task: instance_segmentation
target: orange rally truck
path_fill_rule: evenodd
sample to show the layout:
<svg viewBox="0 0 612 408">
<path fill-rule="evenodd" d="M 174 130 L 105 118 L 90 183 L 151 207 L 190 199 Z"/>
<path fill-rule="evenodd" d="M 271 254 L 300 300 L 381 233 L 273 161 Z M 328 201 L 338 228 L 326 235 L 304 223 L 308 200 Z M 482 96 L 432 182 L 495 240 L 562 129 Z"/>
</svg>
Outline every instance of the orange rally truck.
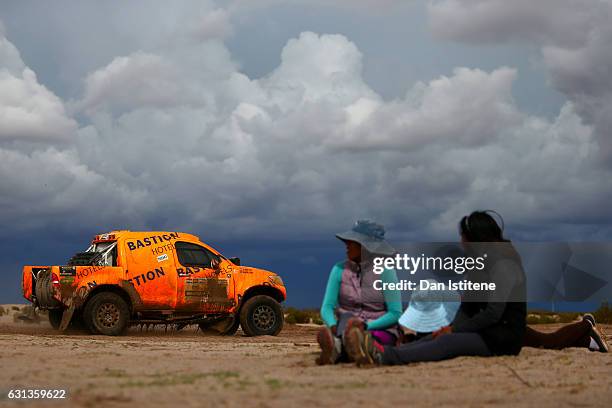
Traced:
<svg viewBox="0 0 612 408">
<path fill-rule="evenodd" d="M 277 335 L 283 327 L 283 312 L 280 304 L 286 299 L 286 291 L 281 277 L 270 271 L 240 265 L 239 258 L 227 258 L 194 235 L 177 232 L 137 232 L 121 230 L 95 236 L 88 249 L 72 257 L 66 266 L 24 266 L 22 283 L 24 297 L 40 310 L 48 310 L 49 320 L 54 329 L 65 330 L 71 323 L 81 322 L 93 333 L 108 335 L 120 335 L 131 325 L 172 325 L 179 330 L 187 325 L 198 324 L 202 330 L 213 330 L 221 334 L 233 335 L 240 325 L 247 336 Z"/>
</svg>

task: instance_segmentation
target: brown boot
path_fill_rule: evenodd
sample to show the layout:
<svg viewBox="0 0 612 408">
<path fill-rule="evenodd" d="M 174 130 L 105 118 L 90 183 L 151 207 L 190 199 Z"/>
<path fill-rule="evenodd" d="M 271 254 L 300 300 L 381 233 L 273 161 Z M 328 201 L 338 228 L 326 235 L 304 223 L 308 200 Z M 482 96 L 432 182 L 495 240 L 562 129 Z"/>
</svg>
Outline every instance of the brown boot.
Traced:
<svg viewBox="0 0 612 408">
<path fill-rule="evenodd" d="M 330 328 L 324 327 L 317 333 L 317 341 L 321 348 L 321 354 L 316 360 L 316 365 L 322 365 L 335 364 L 339 358 L 340 352 L 339 348 L 336 343 L 337 343 L 336 338 L 333 334 Z"/>
<path fill-rule="evenodd" d="M 352 360 L 360 367 L 382 364 L 382 356 L 385 348 L 377 342 L 371 335 L 369 332 L 365 331 L 359 327 L 353 327 L 345 336 L 346 350 Z"/>
</svg>

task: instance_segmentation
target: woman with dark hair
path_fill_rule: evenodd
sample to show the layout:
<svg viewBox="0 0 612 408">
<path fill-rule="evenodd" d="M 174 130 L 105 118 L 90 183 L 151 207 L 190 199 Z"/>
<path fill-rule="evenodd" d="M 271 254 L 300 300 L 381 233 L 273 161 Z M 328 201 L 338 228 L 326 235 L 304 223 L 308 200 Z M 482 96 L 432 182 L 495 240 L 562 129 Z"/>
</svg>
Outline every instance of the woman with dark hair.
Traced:
<svg viewBox="0 0 612 408">
<path fill-rule="evenodd" d="M 504 226 L 503 219 L 498 213 L 492 210 L 488 210 L 484 211 L 474 211 L 469 215 L 463 216 L 459 223 L 459 233 L 461 237 L 461 242 L 465 244 L 470 242 L 475 243 L 509 242 L 511 242 L 503 237 L 503 230 Z M 502 225 L 500 227 L 491 214 L 496 214 L 500 219 Z"/>
<path fill-rule="evenodd" d="M 522 346 L 529 347 L 551 349 L 561 349 L 573 347 L 587 348 L 592 351 L 608 352 L 609 348 L 605 335 L 597 324 L 592 314 L 585 314 L 580 321 L 568 324 L 553 332 L 545 333 L 526 326 Z M 503 220 L 496 212 L 489 210 L 476 212 L 462 218 L 459 224 L 460 235 L 470 242 L 510 242 L 503 237 Z M 430 323 L 427 316 L 419 313 L 421 327 L 435 327 L 429 331 L 441 329 Z M 423 329 L 407 328 L 418 333 L 418 338 L 423 337 L 427 334 Z M 492 218 L 489 213 L 498 215 L 501 222 L 501 228 Z M 403 337 L 409 340 L 416 336 Z M 430 302 L 427 306 L 432 307 L 434 302 Z M 449 302 L 439 302 L 445 306 Z M 405 313 L 410 315 L 410 309 Z M 412 311 L 413 314 L 420 311 Z M 463 254 L 458 254 L 457 256 L 463 256 Z"/>
<path fill-rule="evenodd" d="M 386 269 L 380 275 L 373 273 L 373 258 L 378 255 L 389 256 L 394 254 L 396 250 L 384 240 L 385 231 L 383 226 L 368 220 L 358 220 L 351 230 L 336 235 L 346 246 L 347 259 L 334 265 L 330 273 L 321 309 L 321 316 L 326 326 L 318 332 L 317 339 L 322 351 L 316 361 L 318 365 L 332 364 L 347 359 L 344 341 L 346 332 L 354 327 L 367 332 L 379 343 L 385 345 L 395 344 L 399 335 L 397 321 L 402 312 L 401 297 L 399 291 L 378 291 L 373 288 L 373 282 L 380 279 L 384 283 L 397 282 L 395 270 Z"/>
<path fill-rule="evenodd" d="M 426 290 L 418 290 L 412 293 L 409 306 L 399 320 L 400 326 L 404 332 L 402 343 L 408 343 L 420 339 L 443 327 L 452 323 L 458 308 L 453 299 L 453 292 L 448 292 L 444 295 Z M 601 329 L 596 323 L 595 317 L 588 312 L 578 321 L 567 324 L 552 332 L 540 332 L 527 325 L 523 341 L 523 347 L 529 347 L 560 350 L 568 347 L 586 348 L 590 351 L 598 351 L 606 354 L 609 350 L 605 335 Z M 455 291 L 454 296 L 460 296 Z"/>
<path fill-rule="evenodd" d="M 346 350 L 358 365 L 379 364 L 391 365 L 427 361 L 437 361 L 462 356 L 516 355 L 521 351 L 526 325 L 526 281 L 520 257 L 510 242 L 503 237 L 502 230 L 493 217 L 491 211 L 476 211 L 461 219 L 459 226 L 462 244 L 470 256 L 477 257 L 486 256 L 485 268 L 481 271 L 468 273 L 468 280 L 492 282 L 496 284 L 495 293 L 485 295 L 475 292 L 464 292 L 459 310 L 451 325 L 443 327 L 428 336 L 416 341 L 398 346 L 384 346 L 358 327 L 352 327 L 346 334 Z"/>
</svg>

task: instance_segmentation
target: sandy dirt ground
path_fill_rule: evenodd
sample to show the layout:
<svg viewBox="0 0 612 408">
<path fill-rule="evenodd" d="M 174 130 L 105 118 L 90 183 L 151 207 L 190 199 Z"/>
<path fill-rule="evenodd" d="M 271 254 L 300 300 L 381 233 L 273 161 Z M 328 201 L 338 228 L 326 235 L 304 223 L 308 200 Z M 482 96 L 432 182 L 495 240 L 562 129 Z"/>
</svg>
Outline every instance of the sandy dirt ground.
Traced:
<svg viewBox="0 0 612 408">
<path fill-rule="evenodd" d="M 571 406 L 609 406 L 612 399 L 612 355 L 577 349 L 554 351 L 525 348 L 518 357 L 462 358 L 441 362 L 416 364 L 407 366 L 360 369 L 348 364 L 319 367 L 313 362 L 319 351 L 315 339 L 316 327 L 288 325 L 278 337 L 245 338 L 240 332 L 231 338 L 207 335 L 189 328 L 176 332 L 130 330 L 125 337 L 104 337 L 75 332 L 64 334 L 57 333 L 44 321 L 38 324 L 14 322 L 12 317 L 4 315 L 0 320 L 0 406 L 45 407 L 75 406 L 80 407 L 254 407 L 365 406 L 369 407 L 428 406 L 529 406 L 548 407 Z M 67 389 L 66 400 L 17 401 L 7 399 L 8 389 Z M 544 325 L 537 329 L 552 330 L 555 325 Z M 608 333 L 612 333 L 612 327 L 606 327 Z"/>
</svg>

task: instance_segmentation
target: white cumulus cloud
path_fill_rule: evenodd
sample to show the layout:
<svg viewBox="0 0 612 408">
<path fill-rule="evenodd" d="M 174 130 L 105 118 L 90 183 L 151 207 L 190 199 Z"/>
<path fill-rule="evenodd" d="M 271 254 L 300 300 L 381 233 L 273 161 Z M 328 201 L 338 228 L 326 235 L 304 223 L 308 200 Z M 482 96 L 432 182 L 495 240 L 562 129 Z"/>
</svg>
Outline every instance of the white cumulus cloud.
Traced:
<svg viewBox="0 0 612 408">
<path fill-rule="evenodd" d="M 74 136 L 77 126 L 76 122 L 67 116 L 64 106 L 61 100 L 38 81 L 36 74 L 24 64 L 16 47 L 0 31 L 0 142 L 54 142 L 70 140 Z"/>
<path fill-rule="evenodd" d="M 432 32 L 440 38 L 477 44 L 515 41 L 524 42 L 538 46 L 554 87 L 565 95 L 573 102 L 576 112 L 589 123 L 594 125 L 604 160 L 612 164 L 612 141 L 609 130 L 612 126 L 612 86 L 610 80 L 612 69 L 612 4 L 610 0 L 577 1 L 573 0 L 543 0 L 539 1 L 519 0 L 514 1 L 494 0 L 440 0 L 429 2 L 429 12 Z"/>
<path fill-rule="evenodd" d="M 361 50 L 345 36 L 305 32 L 287 42 L 280 55 L 280 65 L 258 80 L 243 74 L 219 36 L 195 42 L 189 25 L 181 41 L 114 57 L 84 77 L 85 91 L 71 106 L 81 119 L 74 143 L 64 146 L 2 147 L 0 221 L 11 228 L 60 224 L 67 219 L 83 228 L 142 228 L 187 230 L 225 237 L 249 237 L 286 238 L 293 230 L 306 237 L 336 225 L 350 225 L 355 218 L 366 215 L 391 225 L 391 229 L 409 239 L 454 238 L 454 225 L 463 214 L 476 208 L 495 208 L 504 214 L 518 235 L 551 238 L 569 224 L 578 225 L 566 236 L 595 237 L 602 232 L 590 224 L 593 220 L 610 226 L 610 213 L 602 203 L 611 200 L 611 172 L 597 163 L 598 144 L 593 127 L 582 119 L 577 102 L 568 102 L 552 121 L 522 111 L 512 98 L 512 85 L 519 73 L 509 66 L 490 70 L 460 68 L 427 82 L 416 83 L 402 99 L 386 101 L 363 80 Z"/>
</svg>

